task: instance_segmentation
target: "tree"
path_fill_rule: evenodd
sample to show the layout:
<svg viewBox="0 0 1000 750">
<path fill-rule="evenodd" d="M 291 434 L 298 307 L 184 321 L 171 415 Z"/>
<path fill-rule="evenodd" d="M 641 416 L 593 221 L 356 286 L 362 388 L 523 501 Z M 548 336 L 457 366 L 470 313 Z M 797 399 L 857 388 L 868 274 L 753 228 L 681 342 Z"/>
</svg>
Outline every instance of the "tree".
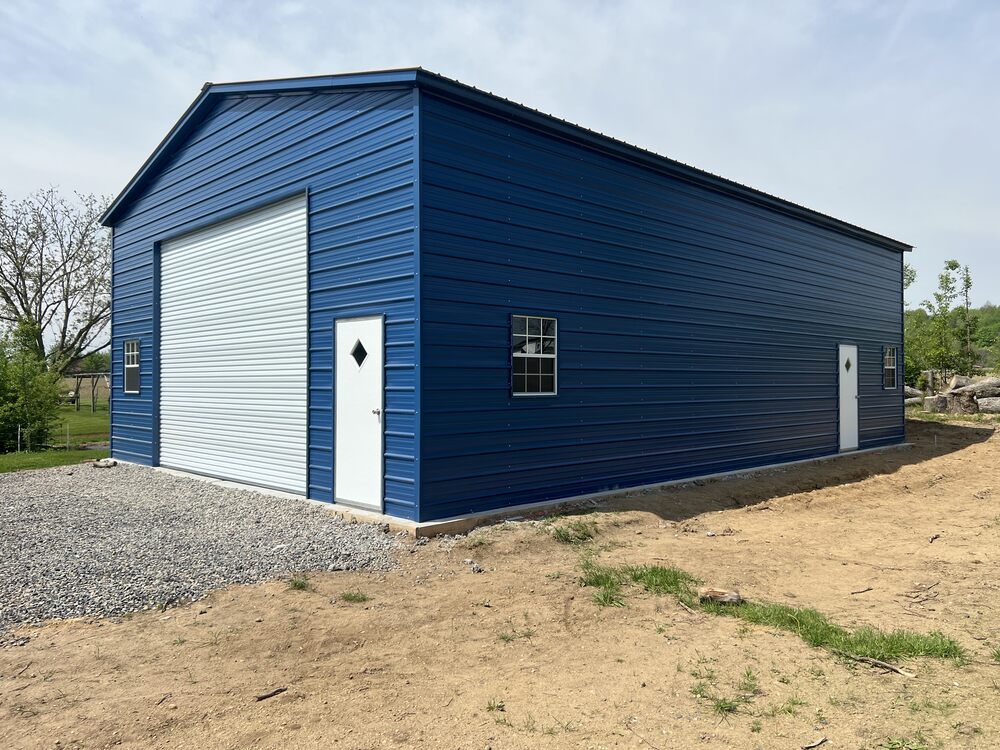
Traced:
<svg viewBox="0 0 1000 750">
<path fill-rule="evenodd" d="M 938 289 L 933 295 L 933 300 L 925 300 L 922 305 L 929 317 L 927 323 L 925 356 L 929 368 L 941 371 L 946 377 L 949 372 L 954 371 L 958 362 L 955 341 L 955 334 L 952 324 L 952 309 L 958 294 L 956 287 L 956 275 L 961 265 L 955 260 L 947 260 L 943 271 L 938 278 L 939 284 Z"/>
<path fill-rule="evenodd" d="M 971 375 L 974 371 L 978 362 L 977 338 L 978 318 L 971 304 L 972 277 L 968 266 L 963 266 L 961 270 L 960 278 L 961 286 L 960 295 L 962 304 L 955 310 L 956 326 L 956 332 L 958 340 L 958 353 L 956 359 L 956 369 L 962 374 Z"/>
<path fill-rule="evenodd" d="M 916 281 L 916 270 L 908 263 L 904 262 L 903 267 L 903 286 L 904 292 Z"/>
<path fill-rule="evenodd" d="M 38 357 L 35 347 L 38 331 L 31 321 L 23 321 L 15 329 L 12 335 L 0 340 L 0 452 L 15 450 L 19 441 L 22 447 L 40 447 L 47 443 L 57 418 L 59 402 L 59 375 L 48 368 L 46 362 Z"/>
<path fill-rule="evenodd" d="M 13 201 L 0 191 L 0 323 L 12 328 L 27 322 L 34 336 L 29 349 L 54 372 L 61 373 L 80 359 L 107 346 L 106 333 L 110 319 L 110 236 L 98 221 L 106 201 L 93 195 L 76 194 L 76 201 L 69 201 L 52 188 L 35 193 L 20 201 Z"/>
</svg>

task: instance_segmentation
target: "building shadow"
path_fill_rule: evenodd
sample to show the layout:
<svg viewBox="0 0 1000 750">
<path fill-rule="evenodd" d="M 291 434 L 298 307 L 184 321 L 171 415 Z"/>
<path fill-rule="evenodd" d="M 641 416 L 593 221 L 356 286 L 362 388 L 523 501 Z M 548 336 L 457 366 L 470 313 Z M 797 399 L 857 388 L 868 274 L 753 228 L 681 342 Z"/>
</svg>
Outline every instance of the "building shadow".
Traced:
<svg viewBox="0 0 1000 750">
<path fill-rule="evenodd" d="M 768 502 L 792 495 L 860 482 L 873 477 L 889 475 L 908 465 L 916 464 L 987 441 L 996 431 L 993 425 L 942 423 L 907 420 L 906 426 L 908 446 L 899 446 L 868 452 L 839 455 L 832 458 L 771 469 L 748 471 L 713 479 L 699 480 L 615 495 L 569 512 L 614 511 L 639 511 L 651 513 L 666 521 L 681 522 L 704 513 L 737 508 L 765 508 Z"/>
</svg>

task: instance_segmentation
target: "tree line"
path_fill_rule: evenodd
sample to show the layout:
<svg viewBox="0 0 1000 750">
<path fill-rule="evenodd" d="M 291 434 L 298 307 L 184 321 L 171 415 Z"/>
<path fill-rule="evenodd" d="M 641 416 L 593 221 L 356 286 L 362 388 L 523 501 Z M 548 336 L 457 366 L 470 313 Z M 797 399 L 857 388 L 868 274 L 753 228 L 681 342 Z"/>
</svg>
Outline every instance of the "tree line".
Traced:
<svg viewBox="0 0 1000 750">
<path fill-rule="evenodd" d="M 989 303 L 977 308 L 970 304 L 973 280 L 969 267 L 954 260 L 947 260 L 938 276 L 937 290 L 918 306 L 904 309 L 904 344 L 905 378 L 907 384 L 924 389 L 927 385 L 922 373 L 931 370 L 940 372 L 945 378 L 953 374 L 972 375 L 990 370 L 1000 372 L 1000 306 Z M 914 268 L 904 263 L 904 290 L 909 288 L 917 277 Z"/>
<path fill-rule="evenodd" d="M 109 363 L 110 283 L 110 235 L 98 222 L 108 200 L 94 195 L 76 194 L 69 199 L 52 187 L 14 201 L 0 190 L 0 334 L 0 452 L 13 450 L 21 436 L 21 444 L 45 445 L 57 421 L 60 397 L 59 382 L 64 375 L 76 371 L 107 371 Z"/>
</svg>

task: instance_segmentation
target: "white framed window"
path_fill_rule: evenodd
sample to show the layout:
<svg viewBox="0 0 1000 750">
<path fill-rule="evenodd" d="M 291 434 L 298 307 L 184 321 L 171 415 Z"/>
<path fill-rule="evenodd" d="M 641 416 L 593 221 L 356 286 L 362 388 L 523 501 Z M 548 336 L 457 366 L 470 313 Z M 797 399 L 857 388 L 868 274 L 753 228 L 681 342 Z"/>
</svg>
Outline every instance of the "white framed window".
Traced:
<svg viewBox="0 0 1000 750">
<path fill-rule="evenodd" d="M 883 389 L 895 389 L 897 386 L 897 347 L 891 346 L 885 346 L 883 349 Z"/>
<path fill-rule="evenodd" d="M 140 340 L 128 340 L 124 342 L 124 392 L 130 394 L 138 394 L 140 391 Z"/>
<path fill-rule="evenodd" d="M 556 318 L 525 315 L 511 315 L 511 382 L 512 396 L 557 395 L 557 322 Z"/>
</svg>

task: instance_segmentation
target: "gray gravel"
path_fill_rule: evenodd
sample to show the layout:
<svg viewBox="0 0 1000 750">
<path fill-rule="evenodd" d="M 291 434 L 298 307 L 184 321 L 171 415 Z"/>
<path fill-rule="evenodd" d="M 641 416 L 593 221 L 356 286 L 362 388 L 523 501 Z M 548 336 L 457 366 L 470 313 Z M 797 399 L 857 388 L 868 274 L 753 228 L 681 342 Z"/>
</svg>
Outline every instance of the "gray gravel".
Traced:
<svg viewBox="0 0 1000 750">
<path fill-rule="evenodd" d="M 52 618 L 110 616 L 197 599 L 216 588 L 284 577 L 293 572 L 356 569 L 383 571 L 394 567 L 396 540 L 374 525 L 345 523 L 326 510 L 303 501 L 278 498 L 255 492 L 224 488 L 205 482 L 129 465 L 100 470 L 83 465 L 0 475 L 0 645 L 18 642 L 10 635 L 11 628 Z"/>
</svg>

